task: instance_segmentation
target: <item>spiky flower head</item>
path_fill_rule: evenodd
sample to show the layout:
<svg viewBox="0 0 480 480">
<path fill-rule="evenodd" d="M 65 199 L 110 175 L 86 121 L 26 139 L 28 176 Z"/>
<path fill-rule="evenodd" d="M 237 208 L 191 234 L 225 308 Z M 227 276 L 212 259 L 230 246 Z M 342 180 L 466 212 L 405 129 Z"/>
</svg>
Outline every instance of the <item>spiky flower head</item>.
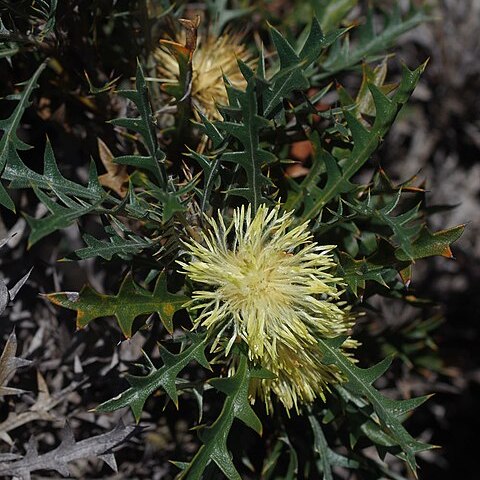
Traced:
<svg viewBox="0 0 480 480">
<path fill-rule="evenodd" d="M 232 85 L 238 88 L 244 88 L 246 84 L 245 80 L 238 66 L 238 58 L 252 67 L 252 56 L 247 49 L 240 35 L 227 34 L 218 37 L 210 36 L 200 38 L 193 54 L 192 67 L 192 90 L 191 94 L 192 102 L 196 108 L 210 120 L 216 120 L 222 118 L 216 106 L 218 104 L 224 105 L 228 104 L 227 94 L 224 83 L 223 74 L 228 78 Z M 167 48 L 158 48 L 155 53 L 159 78 L 166 84 L 176 84 L 179 80 L 179 66 L 177 60 Z"/>
<path fill-rule="evenodd" d="M 224 348 L 227 355 L 236 339 L 247 343 L 250 359 L 273 373 L 277 378 L 255 380 L 252 395 L 262 397 L 269 411 L 272 407 L 271 394 L 275 394 L 288 411 L 295 406 L 297 412 L 301 403 L 309 403 L 318 397 L 324 398 L 324 391 L 329 385 L 343 379 L 336 367 L 322 363 L 322 356 L 317 347 L 317 337 L 336 337 L 348 334 L 354 320 L 345 303 L 339 300 L 342 290 L 342 281 L 331 273 L 335 265 L 331 252 L 333 245 L 321 246 L 314 242 L 306 224 L 293 226 L 293 212 L 281 213 L 279 208 L 261 206 L 255 214 L 248 208 L 240 207 L 233 212 L 233 219 L 227 226 L 221 217 L 208 219 L 211 229 L 202 234 L 202 242 L 191 240 L 186 246 L 191 256 L 190 263 L 180 262 L 187 276 L 197 285 L 202 287 L 194 291 L 190 308 L 198 311 L 194 326 L 203 326 L 215 337 L 214 348 Z"/>
</svg>

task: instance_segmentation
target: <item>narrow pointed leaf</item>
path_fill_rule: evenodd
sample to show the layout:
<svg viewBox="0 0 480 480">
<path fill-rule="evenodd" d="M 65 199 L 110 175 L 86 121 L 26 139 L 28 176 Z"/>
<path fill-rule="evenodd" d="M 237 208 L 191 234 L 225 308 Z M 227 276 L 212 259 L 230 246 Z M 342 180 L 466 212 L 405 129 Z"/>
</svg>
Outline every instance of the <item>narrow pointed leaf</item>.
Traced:
<svg viewBox="0 0 480 480">
<path fill-rule="evenodd" d="M 217 384 L 223 392 L 228 392 L 221 412 L 213 424 L 202 431 L 200 436 L 203 444 L 187 467 L 179 475 L 179 479 L 200 480 L 209 462 L 214 461 L 226 477 L 230 480 L 242 480 L 234 465 L 227 447 L 227 439 L 235 418 L 239 419 L 251 428 L 261 434 L 261 423 L 251 407 L 248 398 L 248 389 L 251 376 L 246 357 L 242 353 L 236 373 L 231 378 L 212 381 L 213 385 Z"/>
<path fill-rule="evenodd" d="M 5 168 L 13 162 L 20 158 L 18 152 L 32 148 L 24 142 L 18 137 L 17 132 L 21 119 L 25 111 L 31 104 L 31 94 L 38 86 L 38 80 L 46 65 L 45 61 L 37 69 L 30 79 L 26 82 L 23 90 L 17 98 L 18 102 L 15 108 L 9 117 L 5 119 L 0 119 L 0 129 L 3 133 L 0 139 L 0 172 L 1 178 L 5 178 L 4 173 Z M 0 204 L 11 210 L 15 209 L 13 203 L 2 184 L 0 182 Z"/>
</svg>

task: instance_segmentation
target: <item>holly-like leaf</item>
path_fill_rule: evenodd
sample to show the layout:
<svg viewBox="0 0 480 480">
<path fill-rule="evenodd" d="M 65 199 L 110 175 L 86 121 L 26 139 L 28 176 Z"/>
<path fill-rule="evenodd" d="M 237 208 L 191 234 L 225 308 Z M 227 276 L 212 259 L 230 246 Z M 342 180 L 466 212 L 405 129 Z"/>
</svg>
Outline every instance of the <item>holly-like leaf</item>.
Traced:
<svg viewBox="0 0 480 480">
<path fill-rule="evenodd" d="M 371 198 L 369 195 L 365 202 L 358 202 L 354 203 L 344 202 L 358 213 L 374 220 L 386 226 L 391 233 L 391 241 L 397 243 L 406 254 L 409 260 L 413 259 L 412 243 L 417 238 L 422 227 L 419 214 L 420 202 L 405 212 L 401 212 L 396 215 L 393 213 L 398 205 L 402 195 L 402 191 L 400 188 L 394 197 L 382 207 L 378 208 L 371 203 Z"/>
<path fill-rule="evenodd" d="M 306 90 L 310 85 L 306 72 L 307 68 L 320 56 L 323 50 L 327 48 L 344 33 L 346 29 L 337 30 L 325 36 L 322 31 L 318 20 L 314 17 L 309 34 L 302 49 L 298 55 L 295 49 L 274 27 L 270 26 L 270 31 L 275 48 L 276 48 L 280 64 L 279 69 L 268 82 L 268 86 L 263 90 L 263 114 L 267 119 L 279 113 L 279 109 L 282 109 L 283 99 L 288 97 L 294 91 Z"/>
<path fill-rule="evenodd" d="M 153 121 L 153 111 L 150 102 L 148 90 L 141 65 L 138 62 L 136 74 L 136 90 L 121 90 L 117 93 L 132 101 L 138 109 L 139 113 L 139 117 L 135 118 L 119 118 L 111 121 L 111 124 L 129 129 L 140 134 L 149 154 L 148 156 L 130 155 L 115 158 L 115 163 L 122 165 L 131 165 L 145 170 L 153 174 L 157 183 L 165 190 L 168 188 L 167 176 L 165 166 L 165 154 L 159 146 Z"/>
<path fill-rule="evenodd" d="M 111 412 L 127 406 L 131 408 L 137 422 L 140 420 L 141 414 L 145 403 L 149 396 L 159 389 L 163 389 L 174 403 L 178 405 L 178 397 L 176 383 L 177 376 L 192 360 L 196 360 L 201 366 L 210 369 L 209 363 L 205 356 L 206 340 L 204 335 L 194 334 L 188 334 L 188 338 L 191 342 L 190 346 L 180 353 L 175 355 L 171 353 L 163 347 L 160 347 L 160 352 L 163 362 L 163 366 L 156 370 L 149 360 L 150 372 L 145 376 L 139 376 L 127 375 L 126 377 L 131 387 L 117 396 L 99 405 L 95 410 L 97 412 Z"/>
<path fill-rule="evenodd" d="M 413 259 L 418 259 L 437 255 L 449 258 L 453 257 L 450 247 L 452 243 L 459 239 L 463 232 L 466 225 L 460 225 L 455 227 L 436 232 L 432 232 L 426 227 L 423 228 L 418 237 L 411 245 L 408 254 L 404 249 L 400 248 L 395 251 L 395 257 L 402 261 Z"/>
<path fill-rule="evenodd" d="M 246 356 L 240 353 L 240 359 L 236 372 L 232 377 L 212 379 L 210 383 L 218 390 L 225 394 L 226 398 L 220 414 L 211 426 L 199 431 L 199 436 L 203 443 L 193 459 L 179 475 L 178 479 L 200 480 L 207 465 L 212 461 L 218 466 L 228 480 L 242 480 L 234 465 L 227 447 L 227 439 L 235 418 L 240 420 L 258 433 L 262 434 L 262 426 L 257 416 L 250 405 L 248 397 L 248 391 L 251 375 Z"/>
<path fill-rule="evenodd" d="M 75 257 L 79 259 L 85 259 L 98 256 L 106 260 L 111 260 L 113 256 L 117 255 L 121 258 L 126 259 L 130 259 L 132 255 L 136 255 L 145 249 L 150 247 L 152 243 L 149 239 L 138 236 L 130 232 L 126 232 L 124 238 L 118 235 L 113 228 L 107 226 L 104 231 L 110 235 L 108 240 L 99 240 L 88 234 L 83 235 L 83 239 L 88 246 L 75 251 Z"/>
<path fill-rule="evenodd" d="M 105 295 L 99 293 L 87 285 L 83 288 L 79 294 L 68 292 L 51 293 L 45 296 L 54 304 L 77 311 L 77 328 L 81 329 L 97 318 L 111 316 L 115 317 L 123 333 L 127 338 L 131 337 L 133 321 L 139 316 L 146 314 L 157 313 L 168 332 L 173 332 L 173 316 L 176 311 L 180 310 L 189 298 L 180 294 L 173 294 L 167 291 L 166 275 L 163 273 L 158 276 L 153 292 L 149 292 L 135 283 L 130 273 L 125 277 L 117 295 Z"/>
<path fill-rule="evenodd" d="M 306 176 L 302 183 L 297 185 L 295 197 L 287 200 L 286 209 L 298 209 L 302 204 L 304 199 L 308 200 L 308 205 L 304 208 L 300 217 L 300 222 L 316 218 L 325 206 L 338 195 L 347 191 L 350 179 L 365 163 L 378 147 L 382 139 L 393 123 L 400 109 L 408 100 L 418 82 L 426 64 L 424 64 L 411 72 L 407 67 L 403 67 L 402 80 L 391 98 L 387 97 L 374 84 L 368 84 L 375 105 L 376 115 L 372 126 L 369 130 L 361 123 L 355 115 L 345 109 L 344 114 L 351 133 L 353 147 L 340 166 L 339 161 L 327 152 L 321 154 L 323 146 L 318 149 L 321 162 L 323 162 L 327 171 L 327 180 L 323 187 L 318 187 L 318 172 L 322 167 L 315 168 L 315 172 Z"/>
<path fill-rule="evenodd" d="M 416 453 L 430 449 L 434 446 L 415 440 L 407 431 L 402 424 L 403 416 L 427 400 L 428 396 L 420 397 L 407 400 L 395 400 L 387 398 L 374 388 L 373 384 L 388 368 L 392 361 L 391 357 L 370 368 L 363 369 L 357 366 L 339 350 L 345 338 L 326 339 L 318 338 L 318 344 L 323 356 L 323 361 L 327 364 L 334 364 L 348 380 L 344 387 L 355 395 L 366 398 L 372 406 L 378 418 L 377 422 L 403 452 L 398 456 L 405 460 L 415 474 L 417 465 L 415 458 Z"/>
<path fill-rule="evenodd" d="M 349 255 L 343 252 L 340 252 L 340 262 L 338 266 L 339 273 L 346 282 L 354 294 L 357 295 L 359 290 L 361 291 L 365 290 L 366 282 L 369 281 L 374 281 L 387 288 L 387 280 L 389 280 L 392 274 L 396 277 L 397 271 L 388 265 L 382 265 L 374 264 L 365 259 L 356 260 Z"/>
<path fill-rule="evenodd" d="M 51 199 L 47 194 L 35 187 L 33 189 L 38 198 L 47 208 L 51 214 L 39 219 L 26 215 L 25 217 L 31 229 L 31 233 L 29 237 L 29 247 L 30 247 L 44 237 L 58 230 L 65 228 L 69 226 L 83 216 L 93 211 L 99 205 L 87 203 L 83 201 L 77 201 L 61 194 L 57 195 L 64 205 Z"/>
<path fill-rule="evenodd" d="M 222 162 L 231 162 L 239 165 L 244 169 L 247 178 L 245 187 L 233 188 L 228 190 L 228 195 L 239 195 L 245 197 L 252 205 L 254 211 L 265 201 L 264 190 L 271 183 L 262 172 L 263 167 L 275 161 L 275 155 L 260 146 L 259 137 L 260 130 L 270 124 L 266 119 L 258 115 L 258 109 L 255 78 L 251 77 L 248 81 L 245 93 L 227 84 L 227 91 L 229 95 L 231 106 L 229 107 L 230 111 L 235 111 L 241 114 L 241 122 L 227 121 L 215 122 L 216 128 L 233 136 L 239 141 L 241 146 L 238 150 L 227 151 L 221 155 Z"/>
<path fill-rule="evenodd" d="M 98 181 L 97 171 L 94 162 L 90 164 L 88 185 L 84 186 L 67 179 L 62 175 L 57 165 L 51 144 L 47 137 L 44 155 L 43 175 L 27 167 L 18 155 L 13 155 L 6 166 L 2 178 L 11 181 L 10 188 L 33 188 L 37 196 L 47 207 L 52 215 L 39 219 L 27 216 L 27 220 L 32 230 L 29 240 L 30 247 L 42 238 L 59 229 L 67 227 L 83 215 L 95 211 L 104 201 L 117 206 L 120 202 L 105 192 Z M 59 199 L 58 203 L 48 196 L 45 191 L 51 192 Z"/>
</svg>

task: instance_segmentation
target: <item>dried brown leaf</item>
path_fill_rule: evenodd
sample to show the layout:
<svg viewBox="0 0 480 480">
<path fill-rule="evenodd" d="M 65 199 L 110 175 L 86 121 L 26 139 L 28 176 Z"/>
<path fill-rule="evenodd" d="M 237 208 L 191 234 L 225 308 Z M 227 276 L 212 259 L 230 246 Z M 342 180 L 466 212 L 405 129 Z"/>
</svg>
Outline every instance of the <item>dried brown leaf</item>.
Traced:
<svg viewBox="0 0 480 480">
<path fill-rule="evenodd" d="M 102 186 L 110 188 L 123 198 L 127 192 L 127 183 L 129 178 L 126 165 L 115 164 L 113 161 L 114 157 L 107 145 L 99 138 L 97 141 L 98 143 L 99 156 L 107 172 L 104 174 L 99 176 L 99 181 Z"/>
<path fill-rule="evenodd" d="M 37 371 L 37 376 L 38 394 L 37 399 L 33 405 L 26 411 L 19 413 L 11 412 L 5 420 L 0 423 L 0 439 L 13 446 L 13 442 L 8 432 L 20 427 L 28 423 L 39 420 L 48 421 L 52 421 L 60 419 L 52 411 L 58 404 L 64 401 L 66 397 L 81 384 L 78 382 L 73 382 L 62 390 L 51 395 L 48 389 L 47 383 L 41 373 Z"/>
<path fill-rule="evenodd" d="M 0 359 L 0 396 L 10 395 L 23 393 L 23 390 L 12 388 L 6 386 L 8 382 L 15 372 L 17 368 L 23 367 L 29 365 L 31 361 L 15 357 L 17 346 L 17 340 L 14 330 L 8 338 Z"/>
</svg>

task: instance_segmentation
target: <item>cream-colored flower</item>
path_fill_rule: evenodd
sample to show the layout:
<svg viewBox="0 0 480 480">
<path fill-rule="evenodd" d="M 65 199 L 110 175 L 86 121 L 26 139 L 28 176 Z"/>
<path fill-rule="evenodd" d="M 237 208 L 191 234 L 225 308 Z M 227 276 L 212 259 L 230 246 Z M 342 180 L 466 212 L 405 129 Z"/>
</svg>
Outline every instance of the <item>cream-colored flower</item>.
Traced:
<svg viewBox="0 0 480 480">
<path fill-rule="evenodd" d="M 204 39 L 200 38 L 196 49 L 193 54 L 192 67 L 193 72 L 191 98 L 195 107 L 209 119 L 213 120 L 222 118 L 217 109 L 216 104 L 224 105 L 228 104 L 227 93 L 224 85 L 223 74 L 227 77 L 234 87 L 244 88 L 246 84 L 245 80 L 238 67 L 237 58 L 252 66 L 252 57 L 239 35 L 224 34 L 218 37 L 208 36 Z M 163 47 L 156 50 L 155 57 L 160 80 L 166 84 L 176 84 L 179 80 L 179 66 L 177 60 L 167 48 Z"/>
<path fill-rule="evenodd" d="M 279 207 L 271 209 L 262 205 L 253 216 L 250 207 L 235 209 L 233 219 L 227 227 L 221 217 L 208 219 L 211 228 L 202 235 L 202 243 L 192 240 L 186 245 L 192 258 L 189 263 L 180 262 L 186 274 L 195 284 L 204 286 L 194 291 L 190 309 L 200 311 L 195 320 L 195 326 L 204 326 L 215 338 L 215 345 L 224 346 L 227 355 L 236 339 L 242 339 L 248 346 L 250 359 L 275 374 L 277 378 L 254 380 L 253 393 L 261 396 L 267 405 L 267 409 L 271 409 L 271 393 L 275 393 L 287 410 L 312 401 L 317 397 L 324 398 L 324 391 L 328 385 L 343 380 L 335 366 L 323 364 L 316 337 L 336 337 L 348 334 L 354 321 L 348 307 L 339 298 L 342 292 L 342 282 L 331 273 L 335 265 L 331 253 L 334 246 L 321 246 L 314 242 L 306 224 L 293 226 L 293 212 L 281 213 Z"/>
</svg>

